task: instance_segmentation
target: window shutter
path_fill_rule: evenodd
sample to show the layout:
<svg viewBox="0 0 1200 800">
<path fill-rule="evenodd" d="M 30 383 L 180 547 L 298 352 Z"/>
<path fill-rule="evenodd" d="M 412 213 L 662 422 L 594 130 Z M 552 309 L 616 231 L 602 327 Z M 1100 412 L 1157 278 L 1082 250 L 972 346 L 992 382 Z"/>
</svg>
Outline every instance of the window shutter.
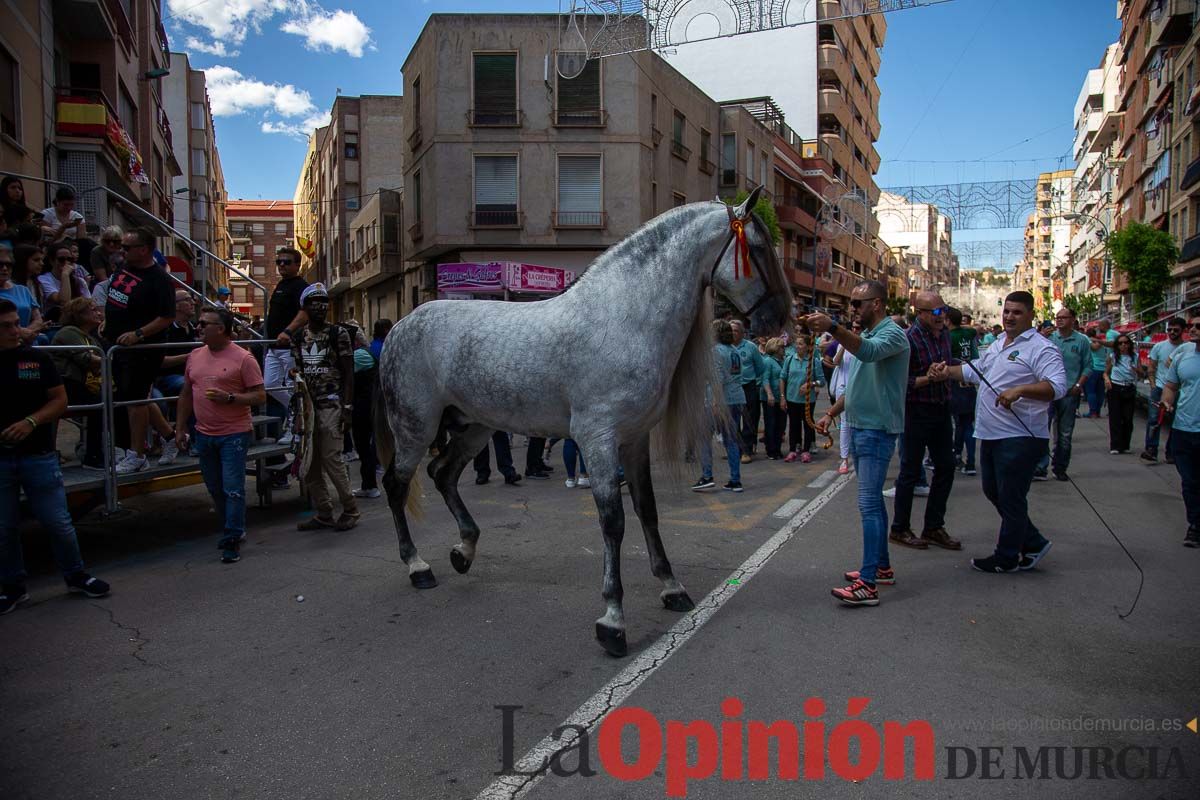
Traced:
<svg viewBox="0 0 1200 800">
<path fill-rule="evenodd" d="M 600 58 L 593 58 L 588 60 L 581 74 L 573 79 L 558 78 L 558 115 L 560 123 L 572 124 L 595 123 L 601 122 L 600 115 L 601 98 L 600 75 Z"/>
<path fill-rule="evenodd" d="M 474 115 L 476 124 L 512 124 L 516 122 L 517 95 L 516 67 L 518 55 L 511 53 L 484 53 L 474 55 Z"/>
<path fill-rule="evenodd" d="M 592 156 L 559 156 L 558 212 L 562 215 L 574 212 L 588 212 L 597 213 L 601 211 L 601 158 L 597 155 Z"/>
<path fill-rule="evenodd" d="M 517 156 L 476 156 L 475 161 L 475 205 L 477 210 L 488 211 L 516 211 L 518 199 L 517 182 Z"/>
</svg>

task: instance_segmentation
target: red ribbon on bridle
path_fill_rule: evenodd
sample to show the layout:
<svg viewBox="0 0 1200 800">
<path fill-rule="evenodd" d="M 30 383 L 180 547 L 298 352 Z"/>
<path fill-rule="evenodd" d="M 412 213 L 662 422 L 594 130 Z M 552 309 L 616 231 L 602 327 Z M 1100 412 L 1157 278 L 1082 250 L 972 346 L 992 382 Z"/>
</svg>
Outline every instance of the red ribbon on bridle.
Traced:
<svg viewBox="0 0 1200 800">
<path fill-rule="evenodd" d="M 731 219 L 730 225 L 734 238 L 734 276 L 736 280 L 742 277 L 751 278 L 752 276 L 749 246 L 746 236 L 744 219 Z"/>
</svg>

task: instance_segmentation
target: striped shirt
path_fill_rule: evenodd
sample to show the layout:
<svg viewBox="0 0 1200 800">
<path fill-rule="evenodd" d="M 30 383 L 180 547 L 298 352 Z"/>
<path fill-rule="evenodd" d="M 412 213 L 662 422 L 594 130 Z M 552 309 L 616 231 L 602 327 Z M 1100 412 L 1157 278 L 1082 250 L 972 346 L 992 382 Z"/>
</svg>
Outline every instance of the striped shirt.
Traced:
<svg viewBox="0 0 1200 800">
<path fill-rule="evenodd" d="M 952 360 L 950 336 L 944 328 L 936 335 L 931 332 L 918 322 L 910 326 L 906 333 L 910 346 L 909 369 L 907 381 L 906 403 L 945 404 L 949 402 L 951 390 L 949 382 L 930 383 L 920 389 L 915 386 L 916 378 L 927 375 L 932 364 L 940 362 L 948 364 L 957 364 L 957 360 Z"/>
</svg>

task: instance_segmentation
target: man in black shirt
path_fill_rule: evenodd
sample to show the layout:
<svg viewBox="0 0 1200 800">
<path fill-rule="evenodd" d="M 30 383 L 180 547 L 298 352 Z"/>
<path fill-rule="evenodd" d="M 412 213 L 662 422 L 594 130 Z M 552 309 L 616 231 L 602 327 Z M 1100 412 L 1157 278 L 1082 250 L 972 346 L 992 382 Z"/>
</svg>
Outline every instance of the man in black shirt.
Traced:
<svg viewBox="0 0 1200 800">
<path fill-rule="evenodd" d="M 124 234 L 122 246 L 125 256 L 124 264 L 110 282 L 105 313 L 105 338 L 123 347 L 164 341 L 166 330 L 175 319 L 174 285 L 168 273 L 156 264 L 153 256 L 155 243 L 153 233 L 145 228 L 135 228 Z M 114 358 L 113 367 L 117 401 L 147 399 L 163 362 L 164 350 L 148 350 L 120 352 Z M 118 441 L 119 446 L 128 446 L 129 452 L 115 467 L 118 474 L 133 473 L 146 468 L 146 433 L 149 417 L 148 405 L 127 406 L 129 425 L 129 442 Z"/>
<path fill-rule="evenodd" d="M 276 253 L 276 266 L 281 277 L 269 300 L 265 334 L 267 339 L 276 339 L 277 344 L 266 352 L 264 359 L 264 381 L 268 391 L 268 408 L 272 414 L 286 422 L 291 396 L 288 377 L 294 366 L 291 350 L 293 337 L 307 324 L 308 318 L 301 305 L 301 294 L 309 284 L 299 275 L 301 255 L 296 249 L 284 248 Z"/>
<path fill-rule="evenodd" d="M 35 517 L 50 534 L 53 553 L 70 591 L 98 598 L 110 593 L 108 584 L 85 573 L 74 528 L 70 518 L 53 432 L 53 422 L 63 414 L 68 404 L 65 388 L 50 356 L 21 344 L 17 306 L 7 299 L 0 299 L 0 385 L 5 386 L 5 402 L 0 405 L 0 614 L 7 614 L 28 597 L 24 583 L 26 576 L 18 527 L 21 489 L 25 493 Z"/>
</svg>

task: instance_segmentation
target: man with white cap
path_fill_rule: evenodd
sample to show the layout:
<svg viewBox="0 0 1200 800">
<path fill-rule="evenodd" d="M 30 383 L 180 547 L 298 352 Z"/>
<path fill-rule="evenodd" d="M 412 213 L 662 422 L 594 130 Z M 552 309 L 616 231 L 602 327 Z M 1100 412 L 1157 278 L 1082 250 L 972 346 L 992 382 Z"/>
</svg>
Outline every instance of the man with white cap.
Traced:
<svg viewBox="0 0 1200 800">
<path fill-rule="evenodd" d="M 344 432 L 349 429 L 353 414 L 353 344 L 345 327 L 326 323 L 330 299 L 323 284 L 314 282 L 301 293 L 301 306 L 307 317 L 307 323 L 292 336 L 292 354 L 297 370 L 304 378 L 314 409 L 313 429 L 308 431 L 311 460 L 307 474 L 303 476 L 316 512 L 315 516 L 299 524 L 298 530 L 318 530 L 324 528 L 347 530 L 356 526 L 360 516 L 351 488 L 346 465 L 341 457 Z M 343 509 L 341 516 L 335 519 L 333 503 L 325 483 L 325 476 L 332 482 Z"/>
</svg>

